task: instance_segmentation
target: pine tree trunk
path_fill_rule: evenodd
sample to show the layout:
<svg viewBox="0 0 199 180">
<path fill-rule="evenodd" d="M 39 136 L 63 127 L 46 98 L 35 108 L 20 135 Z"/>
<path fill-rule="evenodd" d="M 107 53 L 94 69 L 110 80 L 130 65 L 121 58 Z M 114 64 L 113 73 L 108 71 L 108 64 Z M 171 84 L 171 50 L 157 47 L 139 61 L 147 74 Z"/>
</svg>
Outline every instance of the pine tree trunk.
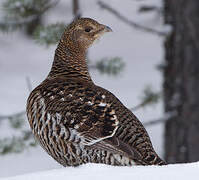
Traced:
<svg viewBox="0 0 199 180">
<path fill-rule="evenodd" d="M 79 0 L 72 0 L 73 6 L 73 11 L 74 19 L 80 18 L 81 16 L 79 4 Z"/>
<path fill-rule="evenodd" d="M 165 112 L 168 113 L 175 114 L 175 116 L 169 118 L 165 126 L 165 158 L 168 163 L 188 162 L 199 161 L 199 0 L 165 0 L 165 20 L 166 24 L 170 24 L 172 27 L 172 32 L 167 38 L 165 44 L 165 57 L 164 82 L 164 92 Z"/>
</svg>

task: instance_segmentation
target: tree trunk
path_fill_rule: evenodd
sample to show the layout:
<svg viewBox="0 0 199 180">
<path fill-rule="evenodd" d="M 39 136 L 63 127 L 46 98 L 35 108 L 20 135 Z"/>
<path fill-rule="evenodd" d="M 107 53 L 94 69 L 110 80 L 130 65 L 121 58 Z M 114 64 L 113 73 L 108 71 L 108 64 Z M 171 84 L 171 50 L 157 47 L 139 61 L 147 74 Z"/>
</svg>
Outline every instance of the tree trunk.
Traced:
<svg viewBox="0 0 199 180">
<path fill-rule="evenodd" d="M 165 4 L 165 20 L 166 24 L 170 24 L 172 27 L 172 31 L 165 41 L 165 57 L 164 82 L 164 96 L 165 112 L 168 113 L 175 114 L 175 116 L 171 116 L 166 123 L 165 128 L 165 160 L 169 163 L 190 162 L 199 161 L 199 0 L 164 0 Z"/>
<path fill-rule="evenodd" d="M 81 17 L 80 9 L 79 4 L 79 0 L 75 0 L 71 1 L 73 2 L 73 10 L 74 20 Z"/>
</svg>

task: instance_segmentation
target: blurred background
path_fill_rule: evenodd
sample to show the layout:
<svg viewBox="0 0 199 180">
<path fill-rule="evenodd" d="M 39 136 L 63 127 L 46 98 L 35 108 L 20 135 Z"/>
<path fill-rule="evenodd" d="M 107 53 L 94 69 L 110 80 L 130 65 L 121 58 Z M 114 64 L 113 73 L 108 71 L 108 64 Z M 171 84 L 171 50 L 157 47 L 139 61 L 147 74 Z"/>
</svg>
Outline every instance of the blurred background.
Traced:
<svg viewBox="0 0 199 180">
<path fill-rule="evenodd" d="M 35 88 L 47 75 L 51 67 L 57 43 L 65 27 L 75 19 L 81 17 L 89 17 L 109 26 L 113 29 L 114 33 L 107 33 L 100 42 L 89 49 L 87 58 L 90 73 L 94 82 L 112 92 L 137 116 L 147 129 L 155 149 L 159 155 L 169 163 L 193 162 L 199 160 L 199 85 L 199 19 L 199 0 L 190 1 L 182 0 L 175 1 L 163 0 L 111 0 L 107 1 L 103 0 L 1 0 L 0 5 L 0 130 L 0 177 L 11 176 L 31 172 L 57 168 L 61 168 L 38 144 L 32 136 L 25 113 L 26 101 L 31 90 Z"/>
</svg>

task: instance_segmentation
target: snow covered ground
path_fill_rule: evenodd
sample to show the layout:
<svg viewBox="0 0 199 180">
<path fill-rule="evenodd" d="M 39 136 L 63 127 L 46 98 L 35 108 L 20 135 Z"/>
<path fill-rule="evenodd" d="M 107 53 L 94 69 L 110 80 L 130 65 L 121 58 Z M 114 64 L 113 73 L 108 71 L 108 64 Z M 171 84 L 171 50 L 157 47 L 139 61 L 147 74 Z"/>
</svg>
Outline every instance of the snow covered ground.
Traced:
<svg viewBox="0 0 199 180">
<path fill-rule="evenodd" d="M 104 24 L 109 26 L 115 31 L 104 36 L 99 43 L 93 46 L 89 51 L 90 59 L 95 60 L 105 57 L 113 57 L 118 56 L 122 58 L 127 65 L 123 73 L 117 77 L 109 77 L 98 73 L 94 71 L 90 73 L 95 83 L 113 92 L 126 106 L 130 108 L 135 106 L 140 102 L 139 98 L 143 89 L 146 85 L 151 84 L 155 90 L 160 90 L 162 81 L 160 72 L 155 69 L 155 66 L 161 63 L 163 59 L 163 38 L 140 31 L 132 28 L 120 21 L 108 12 L 99 8 L 95 0 L 81 1 L 81 8 L 83 16 L 93 18 Z M 1 84 L 0 89 L 0 115 L 6 115 L 21 111 L 25 109 L 26 100 L 29 94 L 25 78 L 30 77 L 33 87 L 37 86 L 46 76 L 50 68 L 54 55 L 55 45 L 48 48 L 36 44 L 31 40 L 26 38 L 20 32 L 9 34 L 0 34 L 0 80 Z M 61 167 L 53 160 L 39 147 L 26 150 L 26 151 L 20 154 L 15 154 L 0 156 L 0 177 L 12 176 L 36 171 L 47 170 Z M 77 169 L 69 168 L 62 170 L 53 170 L 52 173 L 39 173 L 38 177 L 47 178 L 54 175 L 56 171 L 58 175 L 67 177 L 70 172 L 74 177 L 76 172 L 86 176 L 86 168 L 94 176 L 97 171 L 101 178 L 103 173 L 113 177 L 125 177 L 123 173 L 127 172 L 127 177 L 134 177 L 140 173 L 145 172 L 149 175 L 157 173 L 158 169 L 164 175 L 165 168 L 160 167 L 156 168 L 150 167 L 143 168 L 139 167 L 127 168 L 121 168 L 121 175 L 117 174 L 118 168 L 112 168 L 105 166 L 87 166 L 83 166 Z M 127 17 L 140 24 L 158 29 L 162 29 L 162 20 L 156 13 L 142 14 L 137 13 L 138 7 L 142 4 L 150 4 L 160 6 L 162 0 L 153 0 L 141 1 L 125 0 L 125 2 L 120 0 L 105 1 L 118 10 Z M 57 7 L 46 14 L 46 19 L 48 23 L 58 22 L 68 22 L 72 20 L 71 4 L 71 0 L 62 0 Z M 161 156 L 163 155 L 163 127 L 162 124 L 147 128 L 157 153 Z M 162 105 L 160 102 L 159 105 L 137 111 L 135 113 L 142 122 L 158 118 L 163 115 Z M 11 131 L 0 126 L 0 137 L 9 135 L 12 136 Z M 180 166 L 171 166 L 171 175 Z M 184 165 L 181 170 L 183 172 L 187 165 Z M 199 165 L 193 164 L 193 168 Z M 154 170 L 150 174 L 150 168 Z M 188 166 L 191 170 L 192 165 Z M 138 175 L 137 179 L 142 178 Z M 33 175 L 35 178 L 37 175 Z"/>
<path fill-rule="evenodd" d="M 91 164 L 84 165 L 80 167 L 76 168 L 71 168 L 73 167 L 68 168 L 56 169 L 48 171 L 34 173 L 22 175 L 14 177 L 6 178 L 0 178 L 0 180 L 59 180 L 69 179 L 76 180 L 89 180 L 93 179 L 98 180 L 104 180 L 109 179 L 119 180 L 123 179 L 128 180 L 161 180 L 199 180 L 199 173 L 198 175 L 199 168 L 199 163 L 192 163 L 188 164 L 180 164 L 164 166 L 160 167 L 156 166 L 140 167 L 142 166 L 132 167 L 113 167 L 105 165 Z"/>
</svg>

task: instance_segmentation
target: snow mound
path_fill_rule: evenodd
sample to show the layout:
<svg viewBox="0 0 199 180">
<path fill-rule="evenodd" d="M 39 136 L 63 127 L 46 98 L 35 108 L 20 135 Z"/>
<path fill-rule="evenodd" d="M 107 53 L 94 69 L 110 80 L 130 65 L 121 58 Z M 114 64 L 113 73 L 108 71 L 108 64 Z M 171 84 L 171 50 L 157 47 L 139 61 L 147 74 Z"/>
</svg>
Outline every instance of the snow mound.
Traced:
<svg viewBox="0 0 199 180">
<path fill-rule="evenodd" d="M 0 178 L 0 180 L 62 180 L 66 179 L 79 180 L 90 180 L 88 179 L 101 180 L 109 179 L 120 180 L 122 179 L 125 180 L 129 179 L 134 180 L 199 180 L 199 162 L 195 163 L 170 165 L 164 166 L 145 166 L 123 167 L 116 167 L 98 164 L 89 164 L 74 168 L 75 167 L 70 167 L 66 168 L 56 169 L 48 171 L 34 173 L 17 176 L 13 177 L 5 178 Z"/>
</svg>

